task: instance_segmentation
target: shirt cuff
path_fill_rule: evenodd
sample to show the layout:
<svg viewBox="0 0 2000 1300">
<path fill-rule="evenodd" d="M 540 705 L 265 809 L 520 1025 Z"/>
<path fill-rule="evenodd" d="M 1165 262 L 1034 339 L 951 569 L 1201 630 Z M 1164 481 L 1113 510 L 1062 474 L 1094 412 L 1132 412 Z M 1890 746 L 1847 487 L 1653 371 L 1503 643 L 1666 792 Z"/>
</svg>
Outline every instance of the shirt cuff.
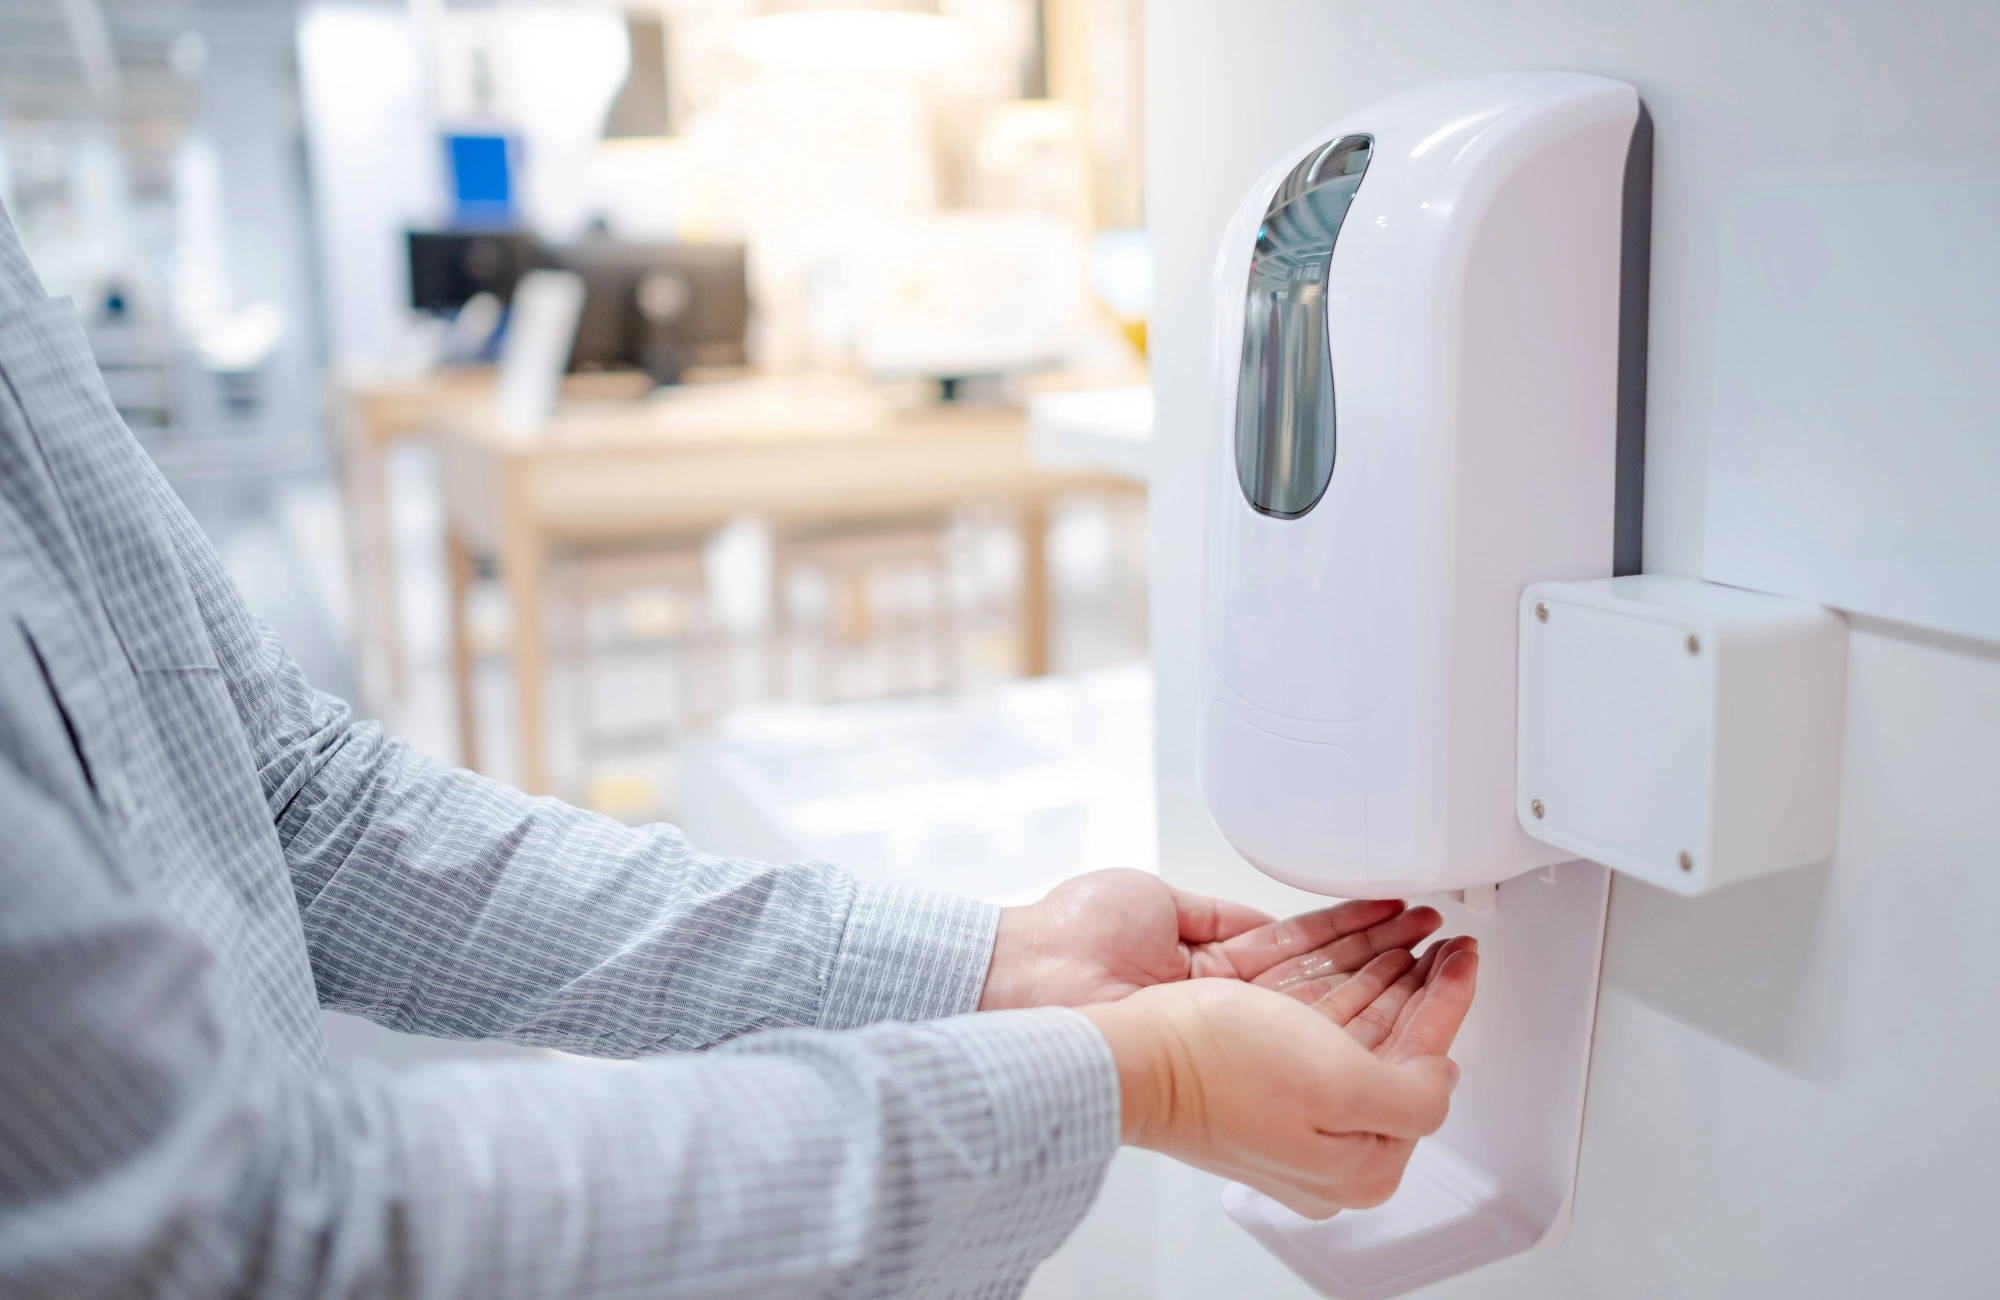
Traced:
<svg viewBox="0 0 2000 1300">
<path fill-rule="evenodd" d="M 991 959 L 1000 912 L 997 906 L 899 885 L 860 882 L 831 971 L 817 1027 L 841 1030 L 884 1021 L 920 1021 L 961 1014 L 976 1009 Z"/>
<path fill-rule="evenodd" d="M 1069 1008 L 1042 1008 L 958 1017 L 936 1026 L 957 1044 L 992 1098 L 996 1136 L 995 1174 L 1035 1174 L 1056 1167 L 1107 1161 L 1120 1144 L 1121 1094 L 1116 1061 L 1105 1038 L 1085 1016 Z"/>
<path fill-rule="evenodd" d="M 961 1016 L 927 1026 L 956 1045 L 990 1108 L 991 1144 L 968 1140 L 964 1146 L 988 1160 L 980 1191 L 936 1277 L 916 1279 L 910 1294 L 983 1300 L 1018 1296 L 1036 1266 L 1064 1242 L 1094 1203 L 1120 1141 L 1120 1091 L 1116 1065 L 1108 1044 L 1088 1019 L 1068 1008 L 1044 1008 Z"/>
</svg>

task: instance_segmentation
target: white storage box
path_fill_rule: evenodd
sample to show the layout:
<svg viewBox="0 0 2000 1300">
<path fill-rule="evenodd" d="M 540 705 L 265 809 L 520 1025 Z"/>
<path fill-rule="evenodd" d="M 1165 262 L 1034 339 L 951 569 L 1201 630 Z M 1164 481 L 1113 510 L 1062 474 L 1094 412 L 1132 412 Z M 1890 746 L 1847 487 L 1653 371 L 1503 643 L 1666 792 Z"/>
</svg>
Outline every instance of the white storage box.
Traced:
<svg viewBox="0 0 2000 1300">
<path fill-rule="evenodd" d="M 1829 858 L 1835 846 L 1846 656 L 1846 622 L 1836 613 L 1808 603 L 1667 575 L 1530 585 L 1521 599 L 1517 814 L 1529 835 L 1682 894 L 1697 894 L 1732 881 Z"/>
</svg>

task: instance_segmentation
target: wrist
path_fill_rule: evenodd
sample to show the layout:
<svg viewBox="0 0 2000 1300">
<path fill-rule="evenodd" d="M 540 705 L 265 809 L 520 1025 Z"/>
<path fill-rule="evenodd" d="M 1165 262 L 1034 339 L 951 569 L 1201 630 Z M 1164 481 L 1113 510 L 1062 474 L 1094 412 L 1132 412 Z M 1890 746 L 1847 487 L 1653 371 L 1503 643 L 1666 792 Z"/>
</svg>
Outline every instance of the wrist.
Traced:
<svg viewBox="0 0 2000 1300">
<path fill-rule="evenodd" d="M 1017 1009 L 1035 1006 L 1032 986 L 1028 907 L 1005 907 L 1001 911 L 988 968 L 977 1007 L 981 1011 Z"/>
<path fill-rule="evenodd" d="M 1169 1054 L 1162 1049 L 1162 1019 L 1149 1004 L 1152 1000 L 1143 991 L 1116 1002 L 1093 1004 L 1076 1009 L 1096 1027 L 1110 1049 L 1119 1076 L 1121 1141 L 1127 1145 L 1157 1148 L 1168 1115 L 1173 1088 Z"/>
</svg>

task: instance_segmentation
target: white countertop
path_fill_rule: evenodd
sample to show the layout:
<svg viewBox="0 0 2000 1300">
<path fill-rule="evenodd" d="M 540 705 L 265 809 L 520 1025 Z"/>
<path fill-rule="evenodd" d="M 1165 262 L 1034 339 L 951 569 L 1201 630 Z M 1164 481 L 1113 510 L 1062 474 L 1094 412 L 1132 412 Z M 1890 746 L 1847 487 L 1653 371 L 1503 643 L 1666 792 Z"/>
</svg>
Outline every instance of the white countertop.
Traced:
<svg viewBox="0 0 2000 1300">
<path fill-rule="evenodd" d="M 1037 463 L 1053 467 L 1097 469 L 1145 482 L 1149 475 L 1154 410 L 1151 389 L 1146 386 L 1063 391 L 1034 397 L 1028 406 L 1031 457 Z"/>
</svg>

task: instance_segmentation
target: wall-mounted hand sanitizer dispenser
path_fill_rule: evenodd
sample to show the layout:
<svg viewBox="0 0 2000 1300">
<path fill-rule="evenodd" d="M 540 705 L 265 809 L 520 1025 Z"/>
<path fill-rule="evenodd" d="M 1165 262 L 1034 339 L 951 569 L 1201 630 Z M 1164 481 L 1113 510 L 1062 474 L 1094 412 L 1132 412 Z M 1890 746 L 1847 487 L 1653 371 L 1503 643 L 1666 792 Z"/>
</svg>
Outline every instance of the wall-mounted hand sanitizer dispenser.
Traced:
<svg viewBox="0 0 2000 1300">
<path fill-rule="evenodd" d="M 1644 113 L 1633 87 L 1582 73 L 1517 73 L 1472 79 L 1389 99 L 1332 125 L 1280 162 L 1247 197 L 1225 239 L 1217 277 L 1219 394 L 1210 467 L 1198 775 L 1211 814 L 1234 846 L 1264 872 L 1305 889 L 1347 896 L 1404 896 L 1492 883 L 1571 856 L 1523 833 L 1515 817 L 1516 601 L 1528 582 L 1601 577 L 1636 568 L 1639 406 L 1630 401 L 1643 366 L 1643 297 L 1636 350 L 1626 328 L 1626 514 L 1620 519 L 1621 287 L 1643 293 L 1624 269 L 1628 226 L 1646 215 L 1627 202 L 1629 160 L 1650 156 Z"/>
<path fill-rule="evenodd" d="M 1217 279 L 1219 395 L 1209 469 L 1198 770 L 1209 811 L 1235 847 L 1266 874 L 1319 893 L 1382 898 L 1461 890 L 1484 906 L 1453 921 L 1481 939 L 1480 1005 L 1454 1050 L 1465 1070 L 1444 1128 L 1418 1147 L 1397 1194 L 1381 1206 L 1311 1223 L 1244 1186 L 1224 1194 L 1229 1214 L 1325 1296 L 1380 1300 L 1561 1239 L 1570 1219 L 1610 873 L 1524 831 L 1516 812 L 1518 604 L 1528 585 L 1637 571 L 1651 127 L 1633 87 L 1581 73 L 1517 73 L 1468 80 L 1389 99 L 1333 124 L 1284 158 L 1247 197 L 1225 239 Z"/>
</svg>

